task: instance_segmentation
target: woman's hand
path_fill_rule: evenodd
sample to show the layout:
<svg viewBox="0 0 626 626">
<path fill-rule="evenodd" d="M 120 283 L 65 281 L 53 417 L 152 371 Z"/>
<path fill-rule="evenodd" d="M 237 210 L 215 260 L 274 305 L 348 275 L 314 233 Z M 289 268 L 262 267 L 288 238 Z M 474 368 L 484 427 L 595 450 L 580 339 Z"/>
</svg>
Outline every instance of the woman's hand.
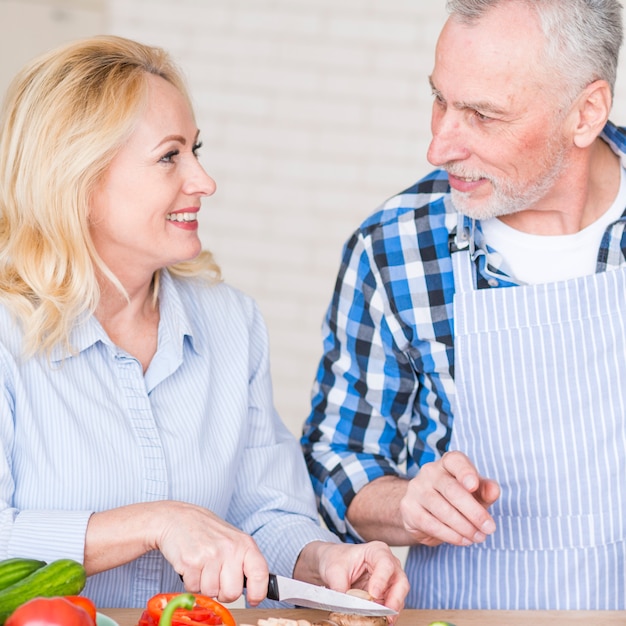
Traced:
<svg viewBox="0 0 626 626">
<path fill-rule="evenodd" d="M 159 550 L 182 577 L 186 590 L 215 598 L 222 602 L 231 602 L 240 597 L 243 591 L 243 576 L 247 577 L 247 597 L 250 605 L 256 605 L 266 597 L 269 578 L 268 565 L 253 539 L 247 534 L 227 523 L 207 509 L 187 503 L 169 500 L 129 505 L 93 514 L 88 525 L 85 549 L 85 568 L 90 575 L 124 564 L 151 550 Z"/>
<path fill-rule="evenodd" d="M 155 546 L 181 575 L 187 590 L 215 598 L 221 602 L 231 602 L 240 597 L 243 591 L 243 575 L 247 577 L 247 600 L 252 605 L 256 605 L 266 597 L 268 587 L 269 573 L 266 561 L 251 537 L 223 520 L 205 508 L 181 502 L 168 502 L 166 510 L 161 512 L 162 528 Z"/>
<path fill-rule="evenodd" d="M 399 612 L 404 607 L 404 601 L 409 590 L 409 583 L 399 559 L 393 554 L 387 544 L 377 541 L 360 544 L 336 544 L 317 541 L 309 544 L 302 550 L 294 570 L 295 578 L 344 592 L 352 588 L 358 588 L 367 591 L 374 601 L 381 603 Z"/>
</svg>

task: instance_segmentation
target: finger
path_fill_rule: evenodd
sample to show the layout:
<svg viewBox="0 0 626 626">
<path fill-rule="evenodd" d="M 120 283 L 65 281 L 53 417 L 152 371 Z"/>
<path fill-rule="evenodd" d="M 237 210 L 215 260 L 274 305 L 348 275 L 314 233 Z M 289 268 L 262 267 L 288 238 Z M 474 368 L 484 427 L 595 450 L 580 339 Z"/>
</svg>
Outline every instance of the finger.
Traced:
<svg viewBox="0 0 626 626">
<path fill-rule="evenodd" d="M 495 531 L 495 524 L 491 516 L 486 509 L 499 497 L 500 490 L 498 484 L 490 479 L 484 479 L 476 471 L 473 465 L 465 455 L 456 451 L 447 453 L 440 459 L 446 471 L 455 479 L 451 480 L 442 479 L 434 486 L 441 494 L 473 527 L 474 532 L 489 535 Z M 459 518 L 454 514 L 454 522 L 450 521 L 449 525 L 457 530 L 466 537 L 477 542 L 484 540 L 484 537 L 470 535 L 466 525 L 458 526 Z M 448 519 L 440 517 L 446 512 L 434 510 L 430 508 L 431 512 L 442 519 Z"/>
<path fill-rule="evenodd" d="M 334 590 L 342 592 L 346 592 L 351 589 L 359 588 L 365 590 L 365 583 L 363 579 L 364 573 L 366 576 L 365 567 L 352 562 L 351 559 L 356 552 L 360 552 L 360 545 L 359 548 L 346 555 L 343 559 L 336 562 L 328 563 L 324 569 L 324 585 Z"/>
<path fill-rule="evenodd" d="M 473 543 L 480 543 L 485 541 L 486 537 L 495 531 L 495 523 L 492 517 L 482 504 L 478 503 L 473 497 L 471 502 L 465 500 L 459 501 L 455 507 L 446 508 L 447 513 L 442 513 L 441 509 L 437 511 L 436 517 L 441 520 L 445 520 L 446 526 L 463 537 L 462 545 L 470 545 L 466 542 Z"/>
<path fill-rule="evenodd" d="M 367 585 L 367 592 L 373 599 L 379 602 L 383 602 L 385 601 L 389 586 L 389 582 L 394 572 L 393 566 L 385 567 L 385 564 L 379 562 L 372 572 Z"/>
<path fill-rule="evenodd" d="M 179 574 L 179 576 L 184 585 L 186 591 L 193 593 L 199 593 L 201 588 L 200 583 L 200 573 L 190 570 L 184 574 Z"/>
<path fill-rule="evenodd" d="M 395 579 L 396 575 L 402 572 L 402 567 L 400 561 L 392 554 L 387 545 L 381 542 L 370 542 L 365 565 L 369 573 L 367 584 L 367 591 L 371 597 L 378 601 L 384 601 L 390 586 L 391 582 Z"/>
<path fill-rule="evenodd" d="M 486 509 L 476 498 L 473 494 L 464 489 L 455 479 L 444 480 L 438 486 L 437 490 L 441 497 L 430 500 L 425 505 L 433 515 L 463 536 L 472 541 L 482 541 L 485 537 L 475 536 L 476 533 L 488 534 L 494 531 L 488 523 L 493 521 Z"/>
<path fill-rule="evenodd" d="M 472 463 L 467 456 L 459 451 L 448 451 L 441 457 L 441 463 L 445 470 L 455 478 L 467 491 L 472 492 L 479 488 L 481 478 L 476 468 Z"/>
<path fill-rule="evenodd" d="M 367 587 L 367 591 L 372 599 L 393 609 L 399 613 L 404 605 L 404 599 L 408 593 L 410 586 L 408 579 L 403 570 L 401 562 L 389 549 L 387 545 L 380 542 L 370 542 L 371 549 L 367 555 L 367 568 L 371 572 Z M 389 621 L 394 622 L 395 617 Z"/>
<path fill-rule="evenodd" d="M 255 606 L 264 600 L 267 596 L 269 580 L 269 575 L 263 577 L 247 578 L 246 587 L 246 597 L 248 602 L 251 606 Z"/>
<path fill-rule="evenodd" d="M 249 604 L 253 606 L 257 605 L 267 597 L 269 578 L 269 570 L 266 562 L 260 552 L 256 551 L 257 552 L 247 553 L 243 566 L 243 572 L 246 578 L 246 597 Z"/>
<path fill-rule="evenodd" d="M 478 529 L 454 508 L 442 500 L 443 504 L 434 507 L 434 513 L 424 507 L 415 518 L 415 527 L 407 529 L 418 536 L 423 533 L 428 538 L 420 542 L 429 545 L 436 545 L 443 542 L 454 545 L 468 546 L 474 543 L 483 541 L 485 537 L 478 534 Z"/>
<path fill-rule="evenodd" d="M 220 573 L 219 583 L 220 585 L 219 592 L 217 597 L 218 601 L 228 603 L 233 602 L 239 598 L 243 592 L 243 584 L 244 578 L 242 565 L 238 560 L 231 562 L 225 562 L 222 566 Z"/>
<path fill-rule="evenodd" d="M 419 542 L 429 545 L 437 545 L 434 541 L 450 543 L 456 545 L 470 545 L 471 543 L 483 541 L 485 537 L 477 533 L 482 532 L 481 525 L 490 517 L 483 506 L 452 477 L 448 473 L 439 475 L 432 485 L 414 492 L 413 497 L 403 499 L 401 504 L 402 514 L 407 530 L 413 534 Z"/>
<path fill-rule="evenodd" d="M 201 571 L 200 582 L 200 593 L 212 598 L 218 598 L 220 591 L 220 577 L 221 567 L 213 563 L 211 564 L 206 564 Z"/>
<path fill-rule="evenodd" d="M 410 589 L 410 584 L 406 575 L 402 572 L 399 576 L 395 577 L 385 594 L 383 603 L 390 608 L 400 613 L 404 607 L 404 601 Z M 397 616 L 393 616 L 389 619 L 392 623 L 397 620 Z"/>
<path fill-rule="evenodd" d="M 491 506 L 500 496 L 500 487 L 496 481 L 489 479 L 482 479 L 480 487 L 476 494 L 477 500 L 486 507 Z"/>
</svg>

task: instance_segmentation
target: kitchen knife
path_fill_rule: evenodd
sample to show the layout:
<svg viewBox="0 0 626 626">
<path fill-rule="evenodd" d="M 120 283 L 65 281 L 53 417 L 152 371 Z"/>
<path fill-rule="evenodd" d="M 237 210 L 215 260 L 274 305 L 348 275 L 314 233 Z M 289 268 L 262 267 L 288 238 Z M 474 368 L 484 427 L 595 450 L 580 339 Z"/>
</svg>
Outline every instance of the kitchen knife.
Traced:
<svg viewBox="0 0 626 626">
<path fill-rule="evenodd" d="M 330 611 L 371 616 L 379 616 L 396 615 L 397 612 L 381 604 L 351 595 L 301 581 L 277 575 L 270 573 L 267 598 L 309 608 L 326 610 Z"/>
</svg>

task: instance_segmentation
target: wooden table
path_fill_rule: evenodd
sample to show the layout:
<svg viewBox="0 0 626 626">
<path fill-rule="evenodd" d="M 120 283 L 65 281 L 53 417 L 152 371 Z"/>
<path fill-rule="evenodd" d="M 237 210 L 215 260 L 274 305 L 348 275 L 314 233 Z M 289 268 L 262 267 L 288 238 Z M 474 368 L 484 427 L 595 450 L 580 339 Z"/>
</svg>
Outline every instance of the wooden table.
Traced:
<svg viewBox="0 0 626 626">
<path fill-rule="evenodd" d="M 626 611 L 475 611 L 433 610 L 407 610 L 401 613 L 395 625 L 399 626 L 427 626 L 434 621 L 447 621 L 456 626 L 570 626 L 574 625 L 585 626 L 626 626 Z M 259 618 L 280 617 L 313 621 L 326 617 L 329 613 L 307 609 L 277 610 L 263 609 L 233 609 L 232 612 L 238 624 L 249 624 L 254 626 Z M 141 611 L 137 609 L 101 609 L 102 613 L 112 618 L 121 626 L 136 626 Z"/>
</svg>

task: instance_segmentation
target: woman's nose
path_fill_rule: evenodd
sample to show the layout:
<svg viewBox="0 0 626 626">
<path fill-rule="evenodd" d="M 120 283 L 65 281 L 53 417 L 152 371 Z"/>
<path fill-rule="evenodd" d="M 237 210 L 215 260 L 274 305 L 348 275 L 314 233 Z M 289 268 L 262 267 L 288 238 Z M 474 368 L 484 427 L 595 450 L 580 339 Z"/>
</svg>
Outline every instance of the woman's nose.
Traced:
<svg viewBox="0 0 626 626">
<path fill-rule="evenodd" d="M 198 161 L 195 161 L 194 166 L 191 173 L 186 180 L 184 189 L 187 194 L 192 195 L 211 196 L 216 190 L 216 181 L 209 175 Z"/>
</svg>

